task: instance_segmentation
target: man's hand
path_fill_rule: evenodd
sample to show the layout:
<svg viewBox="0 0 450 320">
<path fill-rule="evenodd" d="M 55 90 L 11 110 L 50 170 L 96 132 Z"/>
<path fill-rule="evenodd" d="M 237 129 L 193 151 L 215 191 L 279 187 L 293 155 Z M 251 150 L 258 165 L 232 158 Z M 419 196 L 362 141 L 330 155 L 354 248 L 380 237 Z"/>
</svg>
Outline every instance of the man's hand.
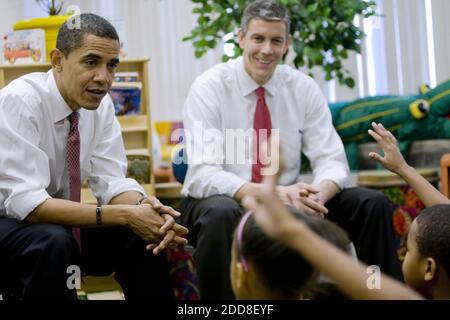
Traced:
<svg viewBox="0 0 450 320">
<path fill-rule="evenodd" d="M 398 147 L 396 138 L 392 134 L 392 133 L 385 129 L 382 124 L 378 124 L 373 122 L 372 125 L 373 130 L 368 129 L 368 132 L 376 141 L 382 148 L 384 153 L 384 157 L 374 152 L 370 152 L 369 155 L 370 158 L 380 163 L 387 169 L 393 172 L 398 173 L 404 168 L 408 167 L 408 166 L 400 151 Z"/>
<path fill-rule="evenodd" d="M 165 235 L 163 240 L 158 244 L 150 244 L 147 246 L 147 250 L 152 250 L 155 255 L 166 248 L 174 249 L 180 246 L 187 244 L 187 239 L 186 241 L 185 237 L 188 232 L 188 229 L 181 225 L 177 224 L 171 216 L 167 214 L 163 214 L 162 216 L 166 221 L 164 225 L 160 228 L 160 232 L 163 232 Z M 166 227 L 171 224 L 170 228 Z"/>
<path fill-rule="evenodd" d="M 181 216 L 181 214 L 177 211 L 172 208 L 173 207 L 163 205 L 156 197 L 152 196 L 149 196 L 140 202 L 142 204 L 146 203 L 151 205 L 154 210 L 162 215 L 163 214 L 167 214 L 173 217 L 173 218 L 177 218 Z"/>
<path fill-rule="evenodd" d="M 188 232 L 187 228 L 175 223 L 173 217 L 167 214 L 161 215 L 152 208 L 150 204 L 146 203 L 137 206 L 133 206 L 133 211 L 128 220 L 129 227 L 139 236 L 148 243 L 157 245 L 155 246 L 146 246 L 149 250 L 153 249 L 153 254 L 157 254 L 168 246 L 178 246 L 187 244 L 187 241 L 184 237 Z"/>
<path fill-rule="evenodd" d="M 324 204 L 320 193 L 320 189 L 316 187 L 302 182 L 297 183 L 289 186 L 277 186 L 276 189 L 281 200 L 286 204 L 296 208 L 310 215 L 323 217 L 328 211 Z"/>
</svg>

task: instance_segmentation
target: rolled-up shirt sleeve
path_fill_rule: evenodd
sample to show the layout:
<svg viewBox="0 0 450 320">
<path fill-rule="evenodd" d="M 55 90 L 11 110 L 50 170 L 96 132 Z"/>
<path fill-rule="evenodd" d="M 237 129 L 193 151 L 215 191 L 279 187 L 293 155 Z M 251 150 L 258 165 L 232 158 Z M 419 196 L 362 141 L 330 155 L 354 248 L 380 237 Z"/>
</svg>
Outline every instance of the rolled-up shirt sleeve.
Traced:
<svg viewBox="0 0 450 320">
<path fill-rule="evenodd" d="M 114 110 L 112 106 L 112 101 L 109 101 L 110 106 L 106 109 L 110 112 L 106 112 L 106 116 L 102 119 L 103 125 L 100 135 L 92 155 L 91 162 L 91 171 L 89 179 L 90 186 L 93 193 L 98 200 L 100 204 L 107 204 L 116 196 L 127 191 L 135 191 L 145 195 L 145 191 L 134 179 L 126 178 L 127 162 L 123 140 L 122 138 L 120 125 L 114 114 Z"/>
<path fill-rule="evenodd" d="M 221 125 L 219 106 L 216 104 L 220 101 L 215 95 L 213 89 L 207 83 L 196 80 L 193 85 L 187 98 L 183 110 L 183 119 L 185 131 L 188 165 L 188 169 L 182 191 L 183 195 L 188 195 L 195 198 L 205 198 L 216 194 L 226 195 L 232 197 L 247 181 L 235 174 L 224 170 L 223 166 L 225 162 L 224 147 L 224 140 Z"/>
<path fill-rule="evenodd" d="M 307 156 L 311 163 L 314 177 L 313 184 L 317 185 L 324 180 L 330 180 L 336 183 L 341 189 L 345 188 L 348 182 L 349 172 L 348 163 L 342 141 L 335 130 L 332 121 L 331 113 L 329 109 L 326 101 L 318 86 L 311 79 L 310 84 L 311 88 L 308 99 L 308 109 L 305 121 L 305 129 L 302 142 L 303 147 L 302 152 Z"/>
<path fill-rule="evenodd" d="M 9 94 L 0 97 L 0 211 L 1 215 L 19 220 L 25 219 L 33 210 L 47 199 L 51 198 L 46 189 L 50 182 L 49 158 L 39 147 L 40 137 L 38 120 L 30 111 L 30 101 L 33 97 Z"/>
</svg>

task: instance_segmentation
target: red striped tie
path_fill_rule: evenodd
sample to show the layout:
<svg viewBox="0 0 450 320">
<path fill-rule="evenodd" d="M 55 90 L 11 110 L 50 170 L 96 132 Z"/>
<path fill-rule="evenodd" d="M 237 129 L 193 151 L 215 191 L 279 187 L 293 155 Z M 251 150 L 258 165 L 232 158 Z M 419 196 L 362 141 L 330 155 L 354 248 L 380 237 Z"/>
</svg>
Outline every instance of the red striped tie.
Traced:
<svg viewBox="0 0 450 320">
<path fill-rule="evenodd" d="M 267 140 L 270 137 L 272 128 L 270 112 L 265 101 L 265 90 L 263 87 L 259 87 L 256 92 L 258 99 L 254 116 L 254 120 L 253 124 L 254 130 L 254 137 L 255 137 L 253 145 L 253 158 L 254 160 L 252 166 L 252 182 L 258 182 L 256 183 L 262 182 L 261 169 L 264 165 L 261 163 L 260 150 L 261 144 Z"/>
<path fill-rule="evenodd" d="M 68 171 L 69 175 L 70 197 L 70 201 L 80 202 L 81 183 L 80 164 L 80 137 L 78 129 L 79 116 L 79 112 L 74 112 L 69 115 L 70 127 L 68 136 L 67 141 L 67 154 L 66 158 Z M 80 228 L 73 228 L 72 230 L 81 250 Z"/>
</svg>

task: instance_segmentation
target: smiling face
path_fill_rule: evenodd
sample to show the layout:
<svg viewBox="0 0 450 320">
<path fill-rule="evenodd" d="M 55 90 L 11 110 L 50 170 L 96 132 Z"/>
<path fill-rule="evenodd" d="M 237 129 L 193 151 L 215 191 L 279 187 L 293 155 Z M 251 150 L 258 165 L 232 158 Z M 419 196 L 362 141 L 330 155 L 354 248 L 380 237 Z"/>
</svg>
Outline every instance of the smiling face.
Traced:
<svg viewBox="0 0 450 320">
<path fill-rule="evenodd" d="M 56 83 L 61 94 L 65 101 L 74 111 L 83 108 L 91 110 L 98 108 L 101 101 L 108 92 L 112 84 L 115 72 L 119 62 L 118 56 L 120 48 L 119 41 L 107 38 L 98 37 L 91 34 L 84 35 L 83 46 L 70 52 L 67 57 L 57 49 L 54 49 L 51 54 L 52 62 Z"/>
<path fill-rule="evenodd" d="M 269 81 L 277 65 L 290 46 L 291 38 L 287 38 L 286 25 L 283 21 L 268 21 L 256 18 L 249 21 L 247 30 L 245 34 L 240 30 L 238 37 L 240 46 L 243 51 L 244 67 L 246 71 L 254 81 L 260 85 L 263 85 Z"/>
</svg>

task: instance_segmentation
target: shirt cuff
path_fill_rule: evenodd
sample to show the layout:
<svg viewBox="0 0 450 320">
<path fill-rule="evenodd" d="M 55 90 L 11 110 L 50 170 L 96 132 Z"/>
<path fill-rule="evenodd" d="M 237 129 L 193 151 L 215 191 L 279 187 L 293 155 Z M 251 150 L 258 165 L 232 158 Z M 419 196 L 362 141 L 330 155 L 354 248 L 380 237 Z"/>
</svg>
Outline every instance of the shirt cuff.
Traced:
<svg viewBox="0 0 450 320">
<path fill-rule="evenodd" d="M 344 168 L 339 169 L 341 170 L 334 168 L 330 169 L 321 171 L 316 177 L 315 175 L 312 185 L 319 185 L 322 181 L 326 180 L 330 180 L 337 184 L 340 189 L 343 190 L 348 184 L 349 180 L 349 176 L 348 171 Z"/>
<path fill-rule="evenodd" d="M 108 188 L 105 194 L 100 197 L 100 204 L 104 205 L 108 204 L 111 200 L 111 199 L 120 194 L 129 191 L 135 191 L 140 193 L 145 196 L 148 196 L 142 186 L 138 184 L 135 180 L 128 178 L 124 179 L 113 181 L 109 183 Z"/>
<path fill-rule="evenodd" d="M 12 218 L 16 219 L 20 221 L 24 220 L 33 210 L 45 201 L 52 197 L 44 190 L 37 190 L 24 193 L 17 195 L 10 199 L 5 202 L 6 214 L 8 218 Z"/>
<path fill-rule="evenodd" d="M 230 197 L 234 197 L 235 193 L 248 181 L 232 173 L 226 172 L 218 172 L 220 173 L 210 175 L 210 179 L 208 180 L 205 179 L 205 175 L 202 175 L 202 180 L 199 176 L 194 179 L 189 179 L 185 182 L 183 186 L 182 193 L 184 196 L 188 196 L 199 199 L 204 198 L 215 195 L 225 195 Z"/>
</svg>

